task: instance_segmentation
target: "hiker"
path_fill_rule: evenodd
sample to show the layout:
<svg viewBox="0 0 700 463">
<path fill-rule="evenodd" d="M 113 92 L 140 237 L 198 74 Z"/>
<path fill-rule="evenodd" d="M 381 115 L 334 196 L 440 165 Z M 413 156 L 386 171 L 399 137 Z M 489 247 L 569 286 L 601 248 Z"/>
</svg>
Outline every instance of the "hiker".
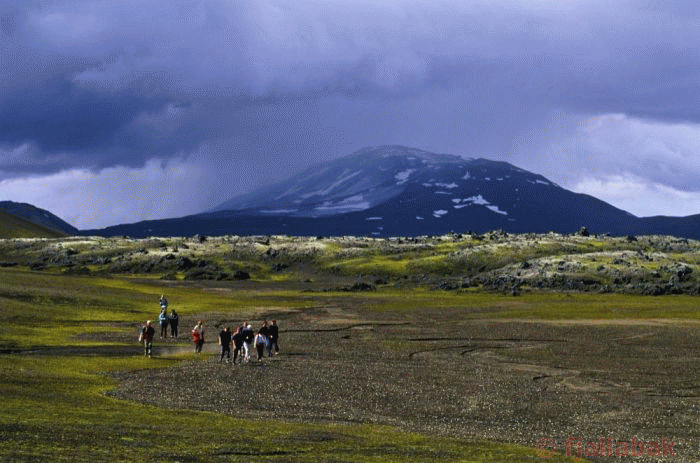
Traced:
<svg viewBox="0 0 700 463">
<path fill-rule="evenodd" d="M 231 358 L 231 354 L 232 334 L 230 329 L 227 325 L 219 334 L 220 358 L 219 362 L 223 361 L 224 355 L 226 355 L 227 359 L 227 364 Z"/>
<path fill-rule="evenodd" d="M 166 297 L 164 296 L 166 295 L 161 295 L 159 301 L 161 309 L 161 310 L 166 309 L 167 309 L 168 305 L 168 302 Z"/>
<path fill-rule="evenodd" d="M 263 354 L 264 350 L 268 343 L 267 336 L 263 332 L 262 326 L 258 333 L 255 337 L 255 344 L 257 351 L 257 358 L 258 362 L 262 362 Z"/>
<path fill-rule="evenodd" d="M 205 334 L 205 330 L 203 326 L 203 323 L 200 319 L 195 326 L 192 331 L 192 339 L 195 345 L 195 353 L 201 353 L 203 345 L 205 341 L 204 334 Z"/>
<path fill-rule="evenodd" d="M 243 344 L 244 352 L 245 363 L 250 362 L 251 352 L 253 348 L 253 343 L 255 335 L 251 325 L 244 321 L 244 327 L 243 331 L 244 337 L 244 346 Z"/>
<path fill-rule="evenodd" d="M 169 322 L 171 329 L 171 337 L 176 338 L 177 338 L 178 334 L 179 317 L 175 310 L 173 309 L 169 318 Z"/>
<path fill-rule="evenodd" d="M 141 333 L 139 337 L 139 342 L 144 342 L 144 355 L 150 358 L 152 357 L 152 344 L 155 331 L 154 327 L 152 325 L 149 319 L 142 328 Z"/>
<path fill-rule="evenodd" d="M 265 343 L 265 347 L 269 356 L 272 356 L 271 351 L 270 339 L 269 338 L 270 334 L 269 330 L 268 321 L 264 320 L 262 325 L 260 329 L 259 328 L 259 333 L 263 335 L 264 337 Z"/>
<path fill-rule="evenodd" d="M 162 338 L 167 338 L 167 330 L 169 322 L 169 318 L 167 314 L 167 311 L 164 307 L 161 311 L 158 319 L 161 327 L 160 336 Z"/>
<path fill-rule="evenodd" d="M 279 331 L 278 326 L 276 320 L 272 320 L 272 322 L 269 328 L 269 333 L 270 347 L 271 355 L 275 355 L 279 353 L 278 340 L 279 335 Z"/>
<path fill-rule="evenodd" d="M 234 347 L 233 356 L 233 362 L 234 366 L 240 353 L 240 363 L 244 362 L 243 361 L 243 353 L 242 353 L 244 342 L 244 335 L 241 327 L 237 327 L 234 333 L 232 338 Z"/>
</svg>

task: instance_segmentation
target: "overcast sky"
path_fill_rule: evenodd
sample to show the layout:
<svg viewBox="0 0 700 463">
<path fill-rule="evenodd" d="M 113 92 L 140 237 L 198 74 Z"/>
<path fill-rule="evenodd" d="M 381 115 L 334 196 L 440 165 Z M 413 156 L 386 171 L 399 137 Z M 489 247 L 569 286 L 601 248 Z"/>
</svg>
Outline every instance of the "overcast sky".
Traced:
<svg viewBox="0 0 700 463">
<path fill-rule="evenodd" d="M 698 214 L 700 208 L 700 11 L 694 0 L 390 0 L 64 1 L 0 1 L 0 199 L 27 202 L 45 208 L 81 229 L 201 212 L 256 187 L 285 178 L 317 162 L 340 157 L 366 146 L 397 144 L 442 153 L 506 161 L 543 175 L 567 189 L 593 195 L 638 216 Z"/>
</svg>

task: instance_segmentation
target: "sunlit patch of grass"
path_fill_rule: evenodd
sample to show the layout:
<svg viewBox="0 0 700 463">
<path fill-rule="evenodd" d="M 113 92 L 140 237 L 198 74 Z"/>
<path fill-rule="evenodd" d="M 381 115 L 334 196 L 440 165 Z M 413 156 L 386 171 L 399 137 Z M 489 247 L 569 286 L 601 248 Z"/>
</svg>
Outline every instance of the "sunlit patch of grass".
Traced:
<svg viewBox="0 0 700 463">
<path fill-rule="evenodd" d="M 423 310 L 448 309 L 453 311 L 456 316 L 484 318 L 541 319 L 548 320 L 578 320 L 647 319 L 675 319 L 700 320 L 700 312 L 697 308 L 697 298 L 685 295 L 677 295 L 660 297 L 614 294 L 538 293 L 526 293 L 517 297 L 509 296 L 498 293 L 472 292 L 437 292 L 419 289 L 407 291 L 389 289 L 369 293 L 353 294 L 354 302 L 362 304 L 366 310 L 398 312 L 419 308 Z"/>
<path fill-rule="evenodd" d="M 528 294 L 517 298 L 504 298 L 493 307 L 493 312 L 488 315 L 499 318 L 559 320 L 599 320 L 644 319 L 672 319 L 677 318 L 695 320 L 700 319 L 700 313 L 696 308 L 696 300 L 689 296 L 668 296 L 661 298 L 612 294 Z M 484 315 L 486 311 L 479 314 Z"/>
<path fill-rule="evenodd" d="M 363 275 L 384 276 L 390 278 L 397 278 L 408 273 L 408 267 L 411 261 L 400 256 L 391 255 L 387 256 L 377 255 L 346 259 L 327 265 L 326 270 L 343 275 Z"/>
<path fill-rule="evenodd" d="M 265 281 L 280 282 L 289 282 L 298 281 L 298 275 L 291 273 L 275 273 L 273 272 L 265 277 Z"/>
<path fill-rule="evenodd" d="M 147 319 L 155 319 L 159 311 L 158 298 L 160 294 L 167 294 L 173 307 L 183 316 L 205 313 L 249 314 L 259 310 L 266 310 L 269 305 L 281 307 L 303 307 L 307 302 L 290 300 L 287 296 L 268 293 L 246 292 L 216 292 L 193 286 L 165 286 L 159 281 L 118 277 L 103 278 L 40 274 L 14 269 L 0 269 L 0 348 L 11 349 L 25 349 L 34 346 L 60 346 L 85 344 L 77 339 L 81 334 L 105 330 L 104 325 L 121 325 L 117 327 L 111 326 L 109 331 L 120 332 L 126 329 L 123 325 L 143 323 Z"/>
</svg>

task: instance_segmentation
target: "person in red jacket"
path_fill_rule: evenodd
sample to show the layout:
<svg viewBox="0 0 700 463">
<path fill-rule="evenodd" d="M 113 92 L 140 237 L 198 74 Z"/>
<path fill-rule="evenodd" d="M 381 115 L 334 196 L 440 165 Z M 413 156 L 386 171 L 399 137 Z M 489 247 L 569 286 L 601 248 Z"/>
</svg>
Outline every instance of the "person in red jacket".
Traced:
<svg viewBox="0 0 700 463">
<path fill-rule="evenodd" d="M 203 345 L 205 341 L 204 334 L 205 336 L 205 331 L 203 325 L 203 323 L 200 319 L 195 326 L 192 331 L 192 339 L 195 344 L 195 352 L 201 353 Z"/>
<path fill-rule="evenodd" d="M 141 333 L 139 337 L 139 341 L 144 343 L 144 355 L 150 358 L 152 357 L 152 346 L 153 338 L 155 333 L 155 329 L 152 325 L 149 319 L 142 328 Z"/>
</svg>

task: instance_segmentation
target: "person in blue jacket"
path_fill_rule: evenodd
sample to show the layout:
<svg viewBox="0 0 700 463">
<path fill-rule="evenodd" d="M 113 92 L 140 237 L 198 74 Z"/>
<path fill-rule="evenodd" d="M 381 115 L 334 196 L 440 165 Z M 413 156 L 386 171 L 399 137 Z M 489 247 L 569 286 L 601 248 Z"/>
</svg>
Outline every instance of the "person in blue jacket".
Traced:
<svg viewBox="0 0 700 463">
<path fill-rule="evenodd" d="M 167 314 L 167 309 L 163 308 L 160 313 L 158 320 L 160 324 L 161 329 L 160 336 L 162 338 L 167 338 L 167 330 L 169 322 L 169 318 Z"/>
</svg>

